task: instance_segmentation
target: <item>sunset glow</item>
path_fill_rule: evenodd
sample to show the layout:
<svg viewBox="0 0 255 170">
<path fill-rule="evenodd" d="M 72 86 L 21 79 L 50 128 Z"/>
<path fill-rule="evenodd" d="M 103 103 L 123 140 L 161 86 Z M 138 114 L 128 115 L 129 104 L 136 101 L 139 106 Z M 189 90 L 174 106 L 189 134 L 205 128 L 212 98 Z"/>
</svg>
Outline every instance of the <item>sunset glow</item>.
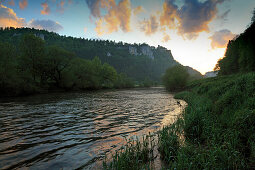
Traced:
<svg viewBox="0 0 255 170">
<path fill-rule="evenodd" d="M 234 0 L 230 1 L 226 0 L 162 0 L 158 1 L 148 0 L 139 0 L 66 0 L 48 1 L 10 0 L 0 1 L 0 27 L 32 27 L 56 32 L 62 35 L 87 38 L 89 39 L 93 38 L 106 39 L 131 43 L 147 43 L 154 46 L 161 45 L 171 50 L 175 59 L 182 64 L 193 67 L 202 73 L 213 70 L 218 59 L 224 57 L 225 48 L 229 40 L 244 31 L 251 18 L 253 9 L 255 5 L 255 1 L 251 0 Z"/>
</svg>

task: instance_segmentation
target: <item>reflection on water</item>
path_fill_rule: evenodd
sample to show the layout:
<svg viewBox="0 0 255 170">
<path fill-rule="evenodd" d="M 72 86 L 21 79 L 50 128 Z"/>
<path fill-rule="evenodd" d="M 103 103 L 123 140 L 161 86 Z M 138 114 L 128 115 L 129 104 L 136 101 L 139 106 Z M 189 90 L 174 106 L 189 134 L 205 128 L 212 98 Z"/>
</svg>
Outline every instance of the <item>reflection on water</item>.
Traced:
<svg viewBox="0 0 255 170">
<path fill-rule="evenodd" d="M 39 95 L 22 98 L 6 99 L 0 103 L 0 169 L 10 168 L 49 169 L 77 169 L 75 168 L 88 169 L 96 166 L 107 152 L 108 153 L 118 148 L 123 144 L 124 138 L 157 130 L 164 125 L 174 121 L 180 109 L 172 95 L 167 93 L 163 88 L 151 88 L 149 89 L 139 89 L 77 93 L 66 93 Z"/>
</svg>

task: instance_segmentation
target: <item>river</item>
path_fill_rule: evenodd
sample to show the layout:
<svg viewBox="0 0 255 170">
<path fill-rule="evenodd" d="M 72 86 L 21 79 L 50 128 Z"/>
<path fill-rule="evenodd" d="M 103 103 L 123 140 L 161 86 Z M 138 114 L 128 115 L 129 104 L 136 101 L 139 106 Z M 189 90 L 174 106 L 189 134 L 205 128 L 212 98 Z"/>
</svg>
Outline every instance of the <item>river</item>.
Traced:
<svg viewBox="0 0 255 170">
<path fill-rule="evenodd" d="M 25 97 L 1 99 L 0 106 L 0 169 L 82 169 L 89 169 L 100 168 L 102 160 L 105 154 L 108 154 L 119 148 L 123 143 L 125 137 L 128 138 L 135 135 L 139 136 L 159 129 L 163 126 L 173 122 L 180 112 L 180 108 L 177 103 L 172 94 L 167 93 L 163 88 L 148 88 L 144 89 L 112 90 L 93 92 L 81 92 L 44 94 Z"/>
</svg>

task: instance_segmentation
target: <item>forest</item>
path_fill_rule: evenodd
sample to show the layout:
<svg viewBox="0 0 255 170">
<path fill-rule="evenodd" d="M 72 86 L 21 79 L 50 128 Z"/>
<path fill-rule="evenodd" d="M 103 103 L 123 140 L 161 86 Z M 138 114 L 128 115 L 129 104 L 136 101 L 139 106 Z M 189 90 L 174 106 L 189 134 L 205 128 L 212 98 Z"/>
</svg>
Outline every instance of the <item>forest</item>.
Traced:
<svg viewBox="0 0 255 170">
<path fill-rule="evenodd" d="M 0 84 L 1 90 L 3 96 L 10 95 L 18 95 L 60 90 L 91 90 L 107 88 L 127 88 L 137 86 L 148 87 L 159 84 L 163 75 L 167 69 L 180 64 L 174 60 L 170 50 L 160 46 L 156 48 L 145 44 L 129 44 L 121 42 L 117 42 L 106 40 L 89 39 L 61 36 L 56 33 L 47 31 L 28 28 L 17 28 L 8 27 L 4 28 L 0 28 L 0 62 L 1 68 L 0 72 L 1 76 Z M 190 74 L 191 80 L 203 77 L 199 72 L 187 66 L 186 69 Z"/>
<path fill-rule="evenodd" d="M 24 34 L 17 45 L 12 45 L 14 44 L 0 42 L 0 92 L 2 96 L 11 95 L 22 95 L 34 93 L 61 90 L 76 90 L 74 89 L 90 90 L 106 88 L 126 88 L 134 86 L 134 81 L 123 73 L 118 74 L 115 68 L 106 63 L 102 63 L 98 57 L 94 57 L 92 60 L 88 60 L 76 57 L 75 54 L 58 46 L 46 46 L 44 41 L 40 38 L 32 34 Z"/>
<path fill-rule="evenodd" d="M 115 68 L 118 73 L 123 73 L 132 78 L 136 81 L 142 82 L 146 80 L 154 81 L 159 82 L 166 69 L 177 64 L 178 62 L 174 60 L 170 50 L 160 46 L 156 48 L 150 46 L 146 44 L 131 44 L 106 40 L 94 39 L 75 38 L 70 36 L 61 36 L 58 34 L 53 32 L 49 32 L 45 30 L 41 30 L 28 28 L 0 28 L 0 41 L 9 43 L 15 46 L 17 46 L 21 43 L 23 35 L 28 34 L 32 34 L 44 40 L 45 46 L 57 46 L 62 48 L 73 53 L 77 57 L 89 60 L 91 60 L 96 56 L 100 59 L 102 63 L 107 63 Z"/>
<path fill-rule="evenodd" d="M 133 169 L 148 169 L 154 160 L 155 155 L 154 151 L 157 147 L 164 164 L 164 169 L 255 169 L 255 94 L 254 96 L 255 88 L 255 52 L 255 9 L 251 25 L 239 36 L 229 42 L 224 58 L 219 60 L 215 68 L 220 72 L 217 77 L 208 78 L 187 82 L 187 75 L 182 67 L 178 66 L 173 67 L 167 70 L 163 79 L 166 89 L 172 91 L 182 86 L 182 92 L 175 94 L 175 99 L 185 100 L 188 105 L 184 108 L 180 105 L 183 110 L 176 122 L 164 127 L 156 133 L 156 137 L 149 133 L 143 138 L 143 142 L 137 140 L 130 142 L 121 150 L 113 156 L 110 163 L 104 162 L 104 169 L 128 169 L 131 165 Z M 157 136 L 158 142 L 154 142 Z"/>
<path fill-rule="evenodd" d="M 238 36 L 233 40 L 229 41 L 225 54 L 225 57 L 219 60 L 215 68 L 215 70 L 219 70 L 219 75 L 228 75 L 238 73 L 245 73 L 253 71 L 255 71 L 255 38 L 254 40 L 255 34 L 255 11 L 253 16 L 252 21 L 249 27 L 243 33 Z"/>
</svg>

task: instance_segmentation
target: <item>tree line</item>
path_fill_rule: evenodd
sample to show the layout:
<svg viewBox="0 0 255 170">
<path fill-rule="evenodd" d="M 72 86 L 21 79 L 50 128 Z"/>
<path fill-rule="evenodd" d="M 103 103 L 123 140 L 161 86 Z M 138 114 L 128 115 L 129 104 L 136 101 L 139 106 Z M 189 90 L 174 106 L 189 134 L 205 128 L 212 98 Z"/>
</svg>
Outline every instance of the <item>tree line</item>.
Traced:
<svg viewBox="0 0 255 170">
<path fill-rule="evenodd" d="M 75 54 L 75 56 L 89 60 L 92 60 L 96 55 L 100 59 L 102 63 L 107 63 L 114 67 L 118 73 L 124 73 L 135 80 L 141 82 L 149 80 L 155 82 L 159 82 L 160 78 L 167 68 L 173 66 L 176 62 L 173 57 L 170 51 L 162 47 L 154 48 L 146 44 L 129 44 L 122 42 L 117 42 L 108 40 L 92 39 L 77 38 L 68 36 L 61 36 L 58 34 L 53 32 L 49 32 L 45 30 L 40 30 L 28 28 L 0 28 L 0 41 L 8 42 L 16 46 L 20 44 L 21 39 L 22 35 L 27 34 L 34 34 L 38 36 L 42 36 L 44 38 L 46 46 L 55 46 L 55 45 Z M 142 47 L 146 47 L 151 48 L 154 56 L 154 59 L 142 54 Z M 129 53 L 129 47 L 133 47 L 136 48 L 139 55 L 134 55 Z"/>
<path fill-rule="evenodd" d="M 32 34 L 24 34 L 18 44 L 16 43 L 0 42 L 0 93 L 3 95 L 19 95 L 45 91 L 62 89 L 67 90 L 79 89 L 86 90 L 90 90 L 106 88 L 125 88 L 134 86 L 134 81 L 126 75 L 122 73 L 118 74 L 115 68 L 106 63 L 102 63 L 98 56 L 90 60 L 79 58 L 73 53 L 55 45 L 48 45 L 40 38 Z"/>
<path fill-rule="evenodd" d="M 219 75 L 228 75 L 238 73 L 243 73 L 255 71 L 255 8 L 254 10 L 251 24 L 250 25 L 245 31 L 245 32 L 241 34 L 233 40 L 229 41 L 225 54 L 225 57 L 219 60 L 215 68 L 215 70 L 219 70 Z"/>
</svg>

